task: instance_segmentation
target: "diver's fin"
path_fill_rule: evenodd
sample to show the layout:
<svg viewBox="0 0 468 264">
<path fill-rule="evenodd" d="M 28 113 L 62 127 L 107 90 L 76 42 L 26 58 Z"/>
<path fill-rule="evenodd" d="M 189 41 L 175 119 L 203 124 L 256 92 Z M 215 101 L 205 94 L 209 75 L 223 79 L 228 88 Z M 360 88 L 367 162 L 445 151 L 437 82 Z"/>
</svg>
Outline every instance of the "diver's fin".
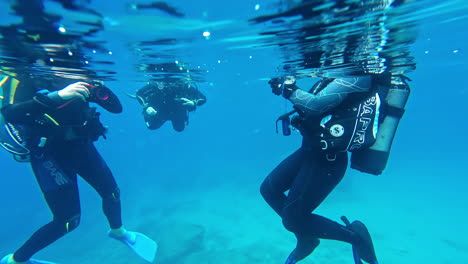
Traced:
<svg viewBox="0 0 468 264">
<path fill-rule="evenodd" d="M 13 254 L 9 254 L 0 260 L 0 264 L 9 264 L 16 263 L 18 262 L 14 262 L 13 257 L 12 259 Z M 31 259 L 27 261 L 26 260 L 25 264 L 54 264 L 56 263 L 46 261 Z"/>
<path fill-rule="evenodd" d="M 109 237 L 110 237 L 122 242 L 135 252 L 140 257 L 149 262 L 153 262 L 155 258 L 157 250 L 157 243 L 153 240 L 143 234 L 136 232 L 127 231 L 125 235 L 121 236 L 117 236 L 111 232 L 108 233 Z"/>
<path fill-rule="evenodd" d="M 353 257 L 355 264 L 363 264 L 363 263 L 354 245 L 353 244 L 352 249 Z"/>
<path fill-rule="evenodd" d="M 353 221 L 351 224 L 345 216 L 342 216 L 341 219 L 345 224 L 347 228 L 358 235 L 362 241 L 356 245 L 352 245 L 353 257 L 356 264 L 363 264 L 362 260 L 370 264 L 378 264 L 372 240 L 370 234 L 365 226 L 362 222 L 358 221 Z"/>
<path fill-rule="evenodd" d="M 291 252 L 286 261 L 285 264 L 294 264 L 304 259 L 311 254 L 317 248 L 320 243 L 319 239 L 315 237 L 308 237 L 310 238 L 299 240 L 299 238 L 295 249 Z"/>
<path fill-rule="evenodd" d="M 31 259 L 27 261 L 26 264 L 55 264 L 57 263 L 47 261 L 39 260 Z"/>
</svg>

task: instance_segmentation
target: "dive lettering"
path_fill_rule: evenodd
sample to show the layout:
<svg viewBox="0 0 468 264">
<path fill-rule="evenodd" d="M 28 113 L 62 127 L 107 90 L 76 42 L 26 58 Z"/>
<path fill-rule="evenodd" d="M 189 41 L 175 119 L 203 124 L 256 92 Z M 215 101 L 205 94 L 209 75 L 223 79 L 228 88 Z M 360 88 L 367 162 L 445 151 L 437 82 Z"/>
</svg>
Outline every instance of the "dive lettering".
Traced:
<svg viewBox="0 0 468 264">
<path fill-rule="evenodd" d="M 44 163 L 43 164 L 44 168 L 48 170 L 50 175 L 52 176 L 55 182 L 58 186 L 61 186 L 69 183 L 69 179 L 61 172 L 55 167 L 53 162 L 52 161 L 48 161 Z"/>
</svg>

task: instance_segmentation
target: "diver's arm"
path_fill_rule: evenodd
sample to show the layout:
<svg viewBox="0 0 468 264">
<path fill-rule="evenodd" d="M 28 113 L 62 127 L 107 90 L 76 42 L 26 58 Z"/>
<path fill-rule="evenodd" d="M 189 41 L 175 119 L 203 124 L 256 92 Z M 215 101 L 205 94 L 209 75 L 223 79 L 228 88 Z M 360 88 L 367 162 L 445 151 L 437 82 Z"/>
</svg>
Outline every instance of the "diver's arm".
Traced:
<svg viewBox="0 0 468 264">
<path fill-rule="evenodd" d="M 189 87 L 181 89 L 178 94 L 178 95 L 175 99 L 175 101 L 177 101 L 183 106 L 190 112 L 195 111 L 197 106 L 199 106 L 203 105 L 206 101 L 206 97 L 197 89 L 191 86 L 189 86 Z"/>
<path fill-rule="evenodd" d="M 194 101 L 196 106 L 200 106 L 206 103 L 206 97 L 202 92 L 201 94 L 200 90 L 191 86 L 190 87 L 189 89 L 190 95 L 189 99 L 193 101 Z"/>
<path fill-rule="evenodd" d="M 16 123 L 25 123 L 33 121 L 47 112 L 51 110 L 55 110 L 68 104 L 69 102 L 78 98 L 85 101 L 89 98 L 89 89 L 85 86 L 90 84 L 81 82 L 77 82 L 67 86 L 64 88 L 58 91 L 46 93 L 38 93 L 30 100 L 7 105 L 0 110 L 6 121 Z"/>
<path fill-rule="evenodd" d="M 2 108 L 1 112 L 7 122 L 18 123 L 26 123 L 34 120 L 41 116 L 52 109 L 55 109 L 61 105 L 61 104 L 56 101 L 57 99 L 56 95 L 51 95 L 51 96 L 40 94 L 33 97 L 33 99 L 26 101 L 7 105 Z"/>
<path fill-rule="evenodd" d="M 289 99 L 294 105 L 298 109 L 302 111 L 307 115 L 320 115 L 336 107 L 344 101 L 344 100 L 349 94 L 359 92 L 368 92 L 371 88 L 371 80 L 370 76 L 365 76 L 361 77 L 336 78 L 316 95 L 298 89 L 293 92 Z"/>
</svg>

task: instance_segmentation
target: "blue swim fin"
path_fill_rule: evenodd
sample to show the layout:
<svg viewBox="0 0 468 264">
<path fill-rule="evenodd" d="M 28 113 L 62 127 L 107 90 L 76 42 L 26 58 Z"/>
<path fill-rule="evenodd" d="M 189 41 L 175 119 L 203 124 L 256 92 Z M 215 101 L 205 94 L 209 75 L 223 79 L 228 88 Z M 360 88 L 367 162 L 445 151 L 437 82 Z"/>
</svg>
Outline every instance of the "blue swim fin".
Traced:
<svg viewBox="0 0 468 264">
<path fill-rule="evenodd" d="M 109 237 L 110 237 L 122 242 L 135 252 L 140 257 L 149 262 L 153 262 L 156 256 L 158 246 L 156 242 L 143 234 L 136 232 L 127 231 L 126 235 L 118 236 L 110 232 L 108 233 Z"/>
<path fill-rule="evenodd" d="M 0 264 L 6 264 L 17 263 L 12 259 L 12 255 L 14 254 L 9 254 L 0 260 Z M 32 259 L 29 260 L 24 263 L 27 264 L 56 264 L 52 262 L 38 260 Z"/>
</svg>

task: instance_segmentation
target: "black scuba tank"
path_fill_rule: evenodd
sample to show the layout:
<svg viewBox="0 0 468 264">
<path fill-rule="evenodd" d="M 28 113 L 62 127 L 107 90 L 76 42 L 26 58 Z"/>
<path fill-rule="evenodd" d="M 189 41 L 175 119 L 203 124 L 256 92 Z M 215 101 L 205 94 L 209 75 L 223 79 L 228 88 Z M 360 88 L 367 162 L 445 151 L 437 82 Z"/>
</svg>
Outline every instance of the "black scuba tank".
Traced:
<svg viewBox="0 0 468 264">
<path fill-rule="evenodd" d="M 351 153 L 351 168 L 370 174 L 379 175 L 383 172 L 387 164 L 393 140 L 401 118 L 404 113 L 404 109 L 410 93 L 410 89 L 407 83 L 407 77 L 399 75 L 400 76 L 392 76 L 390 86 L 384 100 L 385 114 L 383 119 L 380 124 L 375 143 L 368 148 L 355 151 Z"/>
</svg>

